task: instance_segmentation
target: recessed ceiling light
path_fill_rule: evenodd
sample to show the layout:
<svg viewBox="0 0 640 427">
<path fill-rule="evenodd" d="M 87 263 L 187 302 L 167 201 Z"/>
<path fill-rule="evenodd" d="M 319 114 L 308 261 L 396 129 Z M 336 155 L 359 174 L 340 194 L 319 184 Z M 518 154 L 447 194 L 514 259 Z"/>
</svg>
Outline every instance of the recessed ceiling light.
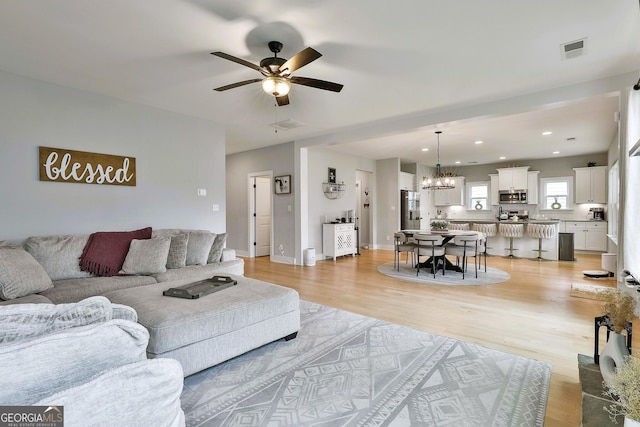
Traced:
<svg viewBox="0 0 640 427">
<path fill-rule="evenodd" d="M 554 132 L 550 131 L 545 131 L 541 133 L 543 134 L 541 135 L 546 136 L 550 135 Z"/>
<path fill-rule="evenodd" d="M 422 148 L 423 153 L 424 152 L 429 151 L 429 149 L 427 148 Z"/>
<path fill-rule="evenodd" d="M 554 151 L 553 154 L 558 154 L 561 152 L 559 151 Z"/>
<path fill-rule="evenodd" d="M 476 143 L 474 144 L 477 144 L 478 145 L 483 143 L 483 141 L 479 140 L 474 142 Z"/>
<path fill-rule="evenodd" d="M 503 160 L 507 158 L 504 156 L 502 156 L 498 159 Z"/>
<path fill-rule="evenodd" d="M 459 164 L 462 162 L 460 161 L 455 161 L 455 164 Z"/>
</svg>

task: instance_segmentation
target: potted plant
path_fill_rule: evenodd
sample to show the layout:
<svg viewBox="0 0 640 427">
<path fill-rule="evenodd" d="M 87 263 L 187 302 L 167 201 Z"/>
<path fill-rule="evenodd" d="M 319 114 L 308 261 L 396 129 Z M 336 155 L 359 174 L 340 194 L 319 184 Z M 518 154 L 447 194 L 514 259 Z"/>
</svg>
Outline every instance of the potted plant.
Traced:
<svg viewBox="0 0 640 427">
<path fill-rule="evenodd" d="M 640 426 L 640 359 L 629 356 L 626 359 L 626 363 L 618 368 L 610 381 L 604 383 L 604 394 L 614 402 L 608 407 L 603 407 L 610 415 L 611 420 L 617 424 L 617 418 L 620 416 L 625 416 L 624 427 L 636 427 Z"/>
<path fill-rule="evenodd" d="M 622 333 L 628 323 L 635 319 L 636 301 L 634 297 L 617 289 L 611 289 L 598 293 L 598 299 L 604 301 L 603 311 L 608 315 L 610 326 L 613 331 L 609 334 L 607 342 L 600 356 L 599 364 L 602 375 L 605 382 L 611 382 L 616 372 L 616 369 L 626 363 L 626 357 L 630 355 L 626 345 L 626 340 Z"/>
<path fill-rule="evenodd" d="M 430 225 L 431 226 L 431 230 L 438 231 L 444 231 L 448 230 L 448 222 L 446 221 L 441 221 L 435 220 L 437 221 L 432 221 Z"/>
</svg>

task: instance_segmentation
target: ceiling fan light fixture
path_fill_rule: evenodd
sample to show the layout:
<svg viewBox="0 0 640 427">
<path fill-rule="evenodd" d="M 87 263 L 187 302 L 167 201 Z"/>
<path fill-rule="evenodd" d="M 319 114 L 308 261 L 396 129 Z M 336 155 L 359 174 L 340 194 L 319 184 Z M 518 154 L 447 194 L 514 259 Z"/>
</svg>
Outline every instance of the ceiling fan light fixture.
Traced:
<svg viewBox="0 0 640 427">
<path fill-rule="evenodd" d="M 270 76 L 263 79 L 262 84 L 262 88 L 267 94 L 272 95 L 277 97 L 284 96 L 288 94 L 290 90 L 291 84 L 289 80 L 283 77 L 275 76 Z"/>
</svg>

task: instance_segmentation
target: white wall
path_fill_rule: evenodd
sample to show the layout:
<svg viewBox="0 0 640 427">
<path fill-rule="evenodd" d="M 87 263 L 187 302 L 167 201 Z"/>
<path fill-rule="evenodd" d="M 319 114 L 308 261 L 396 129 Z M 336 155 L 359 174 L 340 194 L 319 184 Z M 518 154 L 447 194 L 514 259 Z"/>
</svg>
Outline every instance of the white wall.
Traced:
<svg viewBox="0 0 640 427">
<path fill-rule="evenodd" d="M 309 232 L 308 237 L 308 247 L 315 248 L 317 256 L 323 253 L 322 240 L 322 224 L 326 215 L 328 222 L 346 216 L 346 210 L 356 209 L 356 180 L 357 170 L 375 172 L 375 162 L 364 158 L 342 154 L 322 147 L 309 147 L 308 152 L 308 188 L 307 188 L 309 212 L 308 219 Z M 346 187 L 343 197 L 334 200 L 328 199 L 324 196 L 322 184 L 328 181 L 328 167 L 336 168 L 336 183 L 344 182 Z M 371 198 L 374 199 L 375 188 L 371 188 Z M 372 207 L 376 204 L 372 201 Z"/>
<path fill-rule="evenodd" d="M 226 183 L 228 208 L 226 213 L 228 234 L 227 247 L 237 249 L 238 253 L 245 256 L 249 255 L 249 208 L 248 177 L 250 173 L 272 171 L 274 176 L 285 175 L 292 175 L 292 192 L 288 194 L 273 195 L 273 232 L 275 249 L 282 243 L 286 258 L 295 258 L 295 236 L 294 221 L 296 213 L 294 201 L 294 195 L 299 183 L 294 175 L 294 146 L 292 142 L 278 145 L 229 155 L 226 159 Z"/>
<path fill-rule="evenodd" d="M 106 230 L 126 230 L 149 226 L 156 228 L 180 227 L 209 229 L 215 232 L 225 232 L 225 197 L 224 128 L 214 123 L 161 110 L 128 103 L 96 94 L 58 86 L 0 71 L 0 198 L 1 204 L 0 239 L 19 241 L 29 236 L 63 233 L 75 234 Z M 38 146 L 44 146 L 135 157 L 137 168 L 137 187 L 128 187 L 39 181 Z M 197 197 L 197 188 L 207 188 L 207 197 Z M 213 212 L 213 203 L 220 205 L 220 212 Z"/>
</svg>

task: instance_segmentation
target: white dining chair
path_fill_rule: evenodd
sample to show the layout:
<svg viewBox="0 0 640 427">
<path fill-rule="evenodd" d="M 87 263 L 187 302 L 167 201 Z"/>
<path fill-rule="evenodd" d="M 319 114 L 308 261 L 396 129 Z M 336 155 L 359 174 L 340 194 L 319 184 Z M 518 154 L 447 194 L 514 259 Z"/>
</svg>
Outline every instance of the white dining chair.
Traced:
<svg viewBox="0 0 640 427">
<path fill-rule="evenodd" d="M 464 279 L 468 264 L 468 258 L 474 257 L 475 277 L 477 278 L 478 267 L 477 262 L 479 234 L 470 234 L 468 235 L 459 235 L 454 237 L 454 244 L 450 244 L 446 246 L 445 251 L 446 255 L 456 256 L 457 260 L 462 259 L 462 263 L 461 268 L 463 281 Z"/>
<path fill-rule="evenodd" d="M 435 278 L 438 265 L 442 263 L 443 276 L 445 273 L 445 267 L 444 262 L 445 250 L 442 245 L 443 237 L 438 235 L 422 233 L 414 234 L 414 240 L 416 241 L 417 271 L 417 275 L 419 275 L 420 269 L 420 256 L 427 256 L 431 257 L 431 263 L 433 276 Z"/>
<path fill-rule="evenodd" d="M 414 263 L 415 255 L 415 250 L 417 246 L 415 242 L 409 242 L 406 234 L 402 232 L 395 232 L 394 235 L 394 269 L 397 269 L 399 272 L 400 266 L 401 253 L 406 253 L 405 263 L 407 263 L 410 255 L 413 264 Z"/>
</svg>

